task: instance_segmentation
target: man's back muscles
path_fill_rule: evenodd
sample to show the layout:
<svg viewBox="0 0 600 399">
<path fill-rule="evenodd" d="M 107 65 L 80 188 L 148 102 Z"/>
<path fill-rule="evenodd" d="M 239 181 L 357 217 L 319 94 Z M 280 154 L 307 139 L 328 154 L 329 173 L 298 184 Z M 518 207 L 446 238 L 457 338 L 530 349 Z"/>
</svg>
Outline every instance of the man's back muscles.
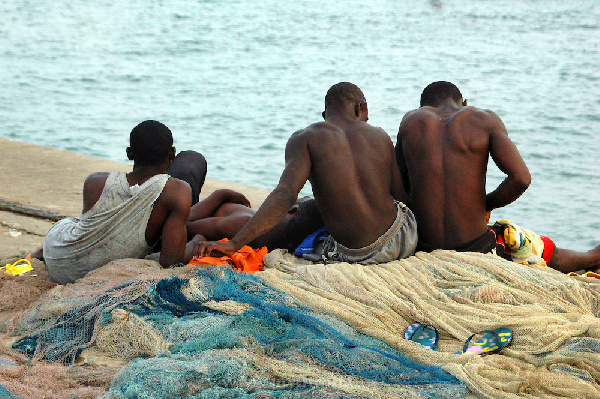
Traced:
<svg viewBox="0 0 600 399">
<path fill-rule="evenodd" d="M 486 211 L 506 205 L 513 201 L 525 191 L 530 181 L 529 172 L 515 145 L 509 138 L 505 127 L 500 118 L 492 111 L 468 107 L 457 87 L 448 82 L 434 82 L 425 88 L 421 96 L 421 108 L 407 113 L 400 125 L 396 147 L 396 158 L 410 191 L 410 203 L 417 219 L 420 242 L 429 248 L 455 248 L 483 236 L 487 232 Z M 493 192 L 486 194 L 485 189 L 489 153 L 499 169 L 507 175 L 505 179 Z"/>
<path fill-rule="evenodd" d="M 386 133 L 363 122 L 357 121 L 344 126 L 346 130 L 338 128 L 311 132 L 308 140 L 311 163 L 311 180 L 315 197 L 324 220 L 333 236 L 344 245 L 357 248 L 370 244 L 390 226 L 395 215 L 395 209 L 391 195 L 391 173 L 393 165 L 393 144 Z"/>
<path fill-rule="evenodd" d="M 481 235 L 486 231 L 485 213 L 485 188 L 489 135 L 488 130 L 480 128 L 482 120 L 472 123 L 481 116 L 473 115 L 477 110 L 471 107 L 454 110 L 441 110 L 431 107 L 425 107 L 414 111 L 405 118 L 400 127 L 396 149 L 396 155 L 400 169 L 404 171 L 404 178 L 410 182 L 410 203 L 417 219 L 420 240 L 424 243 L 441 248 L 450 248 L 471 240 Z"/>
</svg>

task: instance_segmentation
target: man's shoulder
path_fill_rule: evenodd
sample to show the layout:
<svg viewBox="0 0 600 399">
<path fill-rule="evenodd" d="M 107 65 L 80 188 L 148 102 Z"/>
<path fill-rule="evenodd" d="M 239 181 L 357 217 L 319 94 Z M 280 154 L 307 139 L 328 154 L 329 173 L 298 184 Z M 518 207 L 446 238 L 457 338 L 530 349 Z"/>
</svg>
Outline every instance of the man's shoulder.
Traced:
<svg viewBox="0 0 600 399">
<path fill-rule="evenodd" d="M 171 176 L 169 175 L 161 194 L 157 201 L 160 203 L 168 204 L 173 207 L 182 206 L 191 206 L 191 199 L 192 191 L 190 186 L 187 182 Z"/>
<path fill-rule="evenodd" d="M 89 175 L 88 175 L 84 182 L 84 189 L 88 189 L 93 188 L 97 186 L 101 186 L 103 187 L 106 182 L 107 179 L 110 174 L 110 172 L 95 172 Z"/>
<path fill-rule="evenodd" d="M 497 114 L 493 111 L 489 109 L 479 108 L 472 106 L 467 106 L 462 109 L 461 112 L 464 112 L 478 117 L 483 118 L 497 117 Z"/>
<path fill-rule="evenodd" d="M 499 130 L 503 130 L 503 123 L 499 116 L 492 110 L 469 106 L 464 108 L 456 115 L 456 119 L 461 124 L 467 123 L 470 126 L 481 129 L 485 131 L 491 132 Z"/>
<path fill-rule="evenodd" d="M 190 185 L 186 182 L 180 179 L 168 175 L 168 178 L 165 184 L 164 191 L 179 193 L 182 195 L 190 195 L 191 191 Z"/>
<path fill-rule="evenodd" d="M 426 117 L 434 115 L 438 115 L 441 111 L 437 108 L 429 106 L 424 106 L 412 110 L 407 112 L 404 117 L 405 118 L 413 118 Z"/>
<path fill-rule="evenodd" d="M 94 172 L 87 176 L 86 181 L 106 180 L 108 176 L 109 176 L 111 172 Z"/>
<path fill-rule="evenodd" d="M 343 130 L 336 125 L 332 123 L 324 121 L 320 121 L 312 124 L 293 133 L 290 138 L 288 144 L 298 145 L 303 142 L 312 142 L 315 140 L 321 140 L 328 135 L 337 134 L 343 133 Z"/>
<path fill-rule="evenodd" d="M 336 125 L 330 122 L 324 121 L 320 121 L 312 124 L 303 129 L 297 131 L 298 135 L 302 135 L 307 136 L 318 134 L 333 132 L 338 132 L 343 130 Z"/>
<path fill-rule="evenodd" d="M 419 123 L 425 121 L 429 119 L 436 119 L 440 117 L 440 110 L 433 107 L 425 106 L 409 111 L 403 116 L 401 124 L 405 126 L 415 123 Z"/>
</svg>

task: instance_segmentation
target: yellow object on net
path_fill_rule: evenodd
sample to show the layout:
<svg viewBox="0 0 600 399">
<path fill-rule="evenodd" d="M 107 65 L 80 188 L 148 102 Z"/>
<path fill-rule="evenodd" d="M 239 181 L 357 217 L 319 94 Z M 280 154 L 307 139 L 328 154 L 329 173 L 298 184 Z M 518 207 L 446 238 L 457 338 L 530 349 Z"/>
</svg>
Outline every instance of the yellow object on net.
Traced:
<svg viewBox="0 0 600 399">
<path fill-rule="evenodd" d="M 9 274 L 15 276 L 20 276 L 30 271 L 34 270 L 31 263 L 28 259 L 20 259 L 15 262 L 11 264 L 7 264 L 0 268 L 1 269 L 5 269 L 5 274 Z"/>
</svg>

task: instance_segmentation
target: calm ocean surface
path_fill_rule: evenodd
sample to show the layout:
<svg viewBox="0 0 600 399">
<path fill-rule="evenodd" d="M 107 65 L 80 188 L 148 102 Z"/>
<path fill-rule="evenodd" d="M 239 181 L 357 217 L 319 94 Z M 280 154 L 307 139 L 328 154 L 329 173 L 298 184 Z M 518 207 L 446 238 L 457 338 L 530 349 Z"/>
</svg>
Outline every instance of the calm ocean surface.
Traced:
<svg viewBox="0 0 600 399">
<path fill-rule="evenodd" d="M 18 0 L 0 2 L 0 72 L 3 80 L 0 92 L 0 136 L 124 162 L 129 130 L 143 119 L 159 119 L 173 130 L 177 149 L 195 149 L 206 155 L 210 178 L 273 189 L 283 168 L 283 150 L 290 133 L 320 119 L 326 89 L 340 81 L 350 81 L 362 88 L 369 104 L 370 122 L 385 129 L 395 142 L 399 122 L 406 112 L 417 107 L 422 88 L 434 80 L 448 80 L 456 83 L 471 105 L 494 110 L 501 117 L 534 176 L 532 185 L 517 202 L 492 214 L 493 219 L 506 218 L 554 239 L 558 246 L 581 250 L 600 244 L 600 33 L 600 2 L 585 0 L 441 0 L 433 1 L 349 0 L 342 2 L 302 1 L 260 1 L 105 0 L 96 2 L 80 0 Z M 492 191 L 504 177 L 498 169 L 490 165 L 488 188 Z"/>
</svg>

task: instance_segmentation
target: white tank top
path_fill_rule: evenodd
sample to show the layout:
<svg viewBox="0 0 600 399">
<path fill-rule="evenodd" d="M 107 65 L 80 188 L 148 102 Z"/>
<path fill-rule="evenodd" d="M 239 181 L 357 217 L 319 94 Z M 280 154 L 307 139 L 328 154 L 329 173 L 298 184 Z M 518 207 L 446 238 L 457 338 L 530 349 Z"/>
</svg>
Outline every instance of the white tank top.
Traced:
<svg viewBox="0 0 600 399">
<path fill-rule="evenodd" d="M 125 172 L 109 173 L 100 198 L 92 208 L 80 217 L 71 217 L 58 221 L 48 232 L 44 241 L 44 257 L 47 270 L 51 277 L 60 284 L 70 283 L 82 277 L 90 271 L 102 266 L 115 259 L 132 258 L 141 258 L 147 255 L 151 249 L 145 238 L 146 229 L 154 203 L 161 193 L 169 177 L 165 174 L 155 175 L 139 186 L 130 187 Z"/>
</svg>

